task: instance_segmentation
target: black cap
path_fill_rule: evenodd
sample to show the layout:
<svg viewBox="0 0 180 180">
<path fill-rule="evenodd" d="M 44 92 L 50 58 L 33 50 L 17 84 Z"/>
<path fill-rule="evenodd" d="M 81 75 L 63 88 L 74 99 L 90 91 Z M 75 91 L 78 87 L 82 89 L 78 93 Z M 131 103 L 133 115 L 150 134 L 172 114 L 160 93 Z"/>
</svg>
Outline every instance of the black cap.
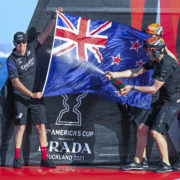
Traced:
<svg viewBox="0 0 180 180">
<path fill-rule="evenodd" d="M 18 33 L 14 34 L 14 40 L 16 43 L 19 42 L 23 41 L 26 42 L 27 40 L 27 36 L 22 32 L 16 32 Z"/>
</svg>

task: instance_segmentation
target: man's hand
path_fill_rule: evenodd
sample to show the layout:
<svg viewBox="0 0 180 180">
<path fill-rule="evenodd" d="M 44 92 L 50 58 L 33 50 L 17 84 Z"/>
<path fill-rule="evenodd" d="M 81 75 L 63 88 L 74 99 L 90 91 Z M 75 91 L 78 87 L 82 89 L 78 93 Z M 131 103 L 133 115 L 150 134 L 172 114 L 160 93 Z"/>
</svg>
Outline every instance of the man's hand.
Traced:
<svg viewBox="0 0 180 180">
<path fill-rule="evenodd" d="M 64 11 L 63 10 L 60 6 L 57 10 L 56 8 L 56 13 L 60 13 Z"/>
<path fill-rule="evenodd" d="M 105 73 L 105 77 L 108 81 L 109 80 L 111 79 L 112 78 L 110 77 L 115 78 L 114 73 L 109 71 L 106 71 Z"/>
<path fill-rule="evenodd" d="M 63 12 L 63 9 L 61 7 L 57 9 L 56 10 L 53 15 L 54 19 L 56 18 L 58 12 L 59 13 Z"/>
<path fill-rule="evenodd" d="M 41 99 L 43 94 L 42 92 L 35 92 L 37 93 L 32 93 L 31 98 L 37 99 Z"/>
<path fill-rule="evenodd" d="M 131 85 L 126 85 L 124 88 L 120 89 L 121 94 L 124 96 L 125 96 L 132 90 L 133 86 Z"/>
</svg>

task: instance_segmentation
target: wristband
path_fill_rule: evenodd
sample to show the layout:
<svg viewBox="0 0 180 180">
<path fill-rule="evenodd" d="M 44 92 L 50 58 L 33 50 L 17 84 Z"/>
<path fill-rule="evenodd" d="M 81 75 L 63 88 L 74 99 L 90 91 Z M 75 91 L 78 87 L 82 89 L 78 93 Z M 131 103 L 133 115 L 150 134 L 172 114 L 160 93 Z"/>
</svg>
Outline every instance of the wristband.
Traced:
<svg viewBox="0 0 180 180">
<path fill-rule="evenodd" d="M 135 90 L 135 86 L 133 84 L 132 89 L 133 90 Z"/>
</svg>

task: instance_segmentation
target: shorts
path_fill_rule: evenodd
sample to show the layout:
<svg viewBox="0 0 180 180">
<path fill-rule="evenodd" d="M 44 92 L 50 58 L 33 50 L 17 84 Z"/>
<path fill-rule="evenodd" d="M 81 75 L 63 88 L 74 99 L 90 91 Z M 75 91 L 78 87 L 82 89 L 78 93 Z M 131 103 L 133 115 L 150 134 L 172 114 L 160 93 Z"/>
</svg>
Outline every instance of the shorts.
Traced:
<svg viewBox="0 0 180 180">
<path fill-rule="evenodd" d="M 150 126 L 151 130 L 154 130 L 164 135 L 166 135 L 167 134 L 170 127 L 172 123 L 175 119 L 179 110 L 179 106 L 170 104 L 169 103 L 165 103 L 163 104 L 162 104 L 153 109 L 152 115 L 153 121 L 149 122 L 147 121 L 146 123 Z"/>
<path fill-rule="evenodd" d="M 148 118 L 149 119 L 152 112 L 152 109 L 139 109 L 135 112 L 134 117 L 135 115 L 135 120 L 134 118 L 135 123 L 137 126 L 141 124 L 141 123 L 145 124 L 146 122 L 147 120 L 148 122 Z"/>
<path fill-rule="evenodd" d="M 47 123 L 46 113 L 45 108 L 43 101 L 43 99 L 34 99 L 28 100 L 24 99 L 21 97 L 17 95 L 15 95 L 14 98 L 14 106 L 15 120 L 15 124 L 18 125 L 26 125 L 28 120 L 30 119 L 33 124 L 33 125 L 38 124 L 43 124 Z M 28 114 L 30 114 L 30 118 L 26 118 L 28 117 Z"/>
<path fill-rule="evenodd" d="M 134 114 L 135 120 L 134 120 L 137 126 L 141 124 L 142 123 L 147 125 L 150 126 L 151 122 L 152 120 L 153 122 L 153 109 L 156 109 L 157 105 L 157 102 L 153 102 L 155 103 L 152 103 L 150 109 L 137 109 L 135 113 Z"/>
<path fill-rule="evenodd" d="M 135 120 L 135 122 L 137 126 L 142 123 L 146 125 L 152 130 L 154 130 L 164 135 L 166 135 L 173 121 L 176 117 L 179 110 L 179 106 L 170 104 L 171 103 L 166 103 L 162 104 L 154 103 L 151 109 L 140 109 L 139 112 L 137 112 Z"/>
</svg>

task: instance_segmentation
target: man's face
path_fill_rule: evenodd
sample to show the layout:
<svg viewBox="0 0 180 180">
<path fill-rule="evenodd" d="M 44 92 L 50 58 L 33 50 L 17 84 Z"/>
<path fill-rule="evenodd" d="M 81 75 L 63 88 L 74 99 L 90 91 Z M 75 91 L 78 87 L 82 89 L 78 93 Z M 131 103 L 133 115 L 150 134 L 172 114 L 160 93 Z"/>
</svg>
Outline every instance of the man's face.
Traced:
<svg viewBox="0 0 180 180">
<path fill-rule="evenodd" d="M 146 53 L 150 60 L 152 61 L 156 61 L 157 59 L 156 57 L 155 59 L 153 52 L 151 50 L 147 50 L 147 53 Z"/>
<path fill-rule="evenodd" d="M 16 46 L 16 51 L 18 54 L 25 55 L 25 54 L 27 47 L 27 42 L 25 41 L 21 41 L 19 42 L 14 42 L 15 48 Z"/>
</svg>

